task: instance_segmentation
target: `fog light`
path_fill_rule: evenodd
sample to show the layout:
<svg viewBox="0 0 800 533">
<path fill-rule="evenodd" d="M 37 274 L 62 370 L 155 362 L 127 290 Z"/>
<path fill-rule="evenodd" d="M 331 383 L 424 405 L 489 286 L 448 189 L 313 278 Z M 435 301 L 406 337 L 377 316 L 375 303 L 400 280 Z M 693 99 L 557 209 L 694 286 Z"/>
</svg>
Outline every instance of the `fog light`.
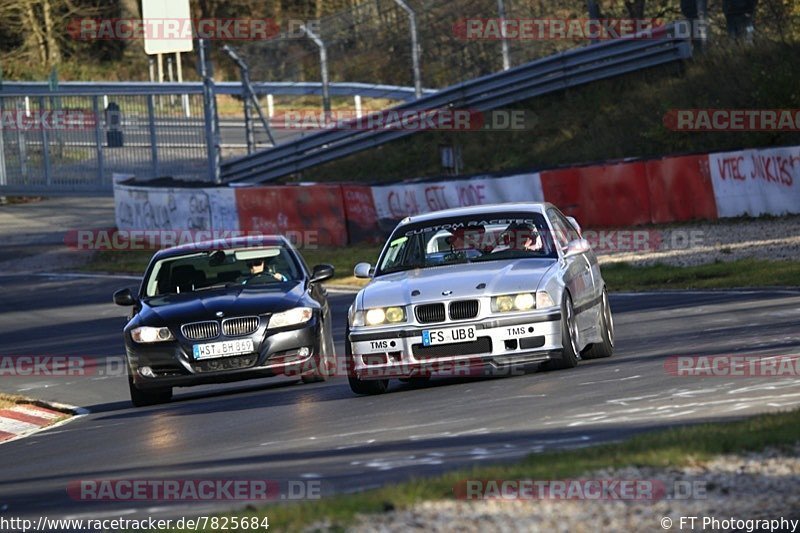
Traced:
<svg viewBox="0 0 800 533">
<path fill-rule="evenodd" d="M 139 368 L 139 372 L 141 376 L 149 378 L 154 378 L 155 376 L 151 368 L 147 366 L 145 366 Z"/>
<path fill-rule="evenodd" d="M 309 356 L 310 354 L 310 349 L 307 347 L 302 347 L 297 351 L 298 356 L 304 358 Z"/>
</svg>

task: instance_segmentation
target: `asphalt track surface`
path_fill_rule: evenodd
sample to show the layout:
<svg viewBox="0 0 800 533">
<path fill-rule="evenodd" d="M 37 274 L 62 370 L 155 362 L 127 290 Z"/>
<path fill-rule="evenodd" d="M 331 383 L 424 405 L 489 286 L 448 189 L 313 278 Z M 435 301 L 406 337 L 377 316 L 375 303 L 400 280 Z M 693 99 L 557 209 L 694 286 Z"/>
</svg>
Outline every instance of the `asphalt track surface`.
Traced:
<svg viewBox="0 0 800 533">
<path fill-rule="evenodd" d="M 323 495 L 353 491 L 478 463 L 509 460 L 548 450 L 583 447 L 666 426 L 732 418 L 800 406 L 800 385 L 796 378 L 677 377 L 665 371 L 665 360 L 674 355 L 779 355 L 800 353 L 800 290 L 611 294 L 617 328 L 617 353 L 610 359 L 583 362 L 574 370 L 541 373 L 531 369 L 519 376 L 484 378 L 438 378 L 421 387 L 394 382 L 387 394 L 373 397 L 354 397 L 344 377 L 308 386 L 286 377 L 177 390 L 173 403 L 135 410 L 129 403 L 126 380 L 119 372 L 85 377 L 0 377 L 0 389 L 82 407 L 90 413 L 61 426 L 0 446 L 0 516 L 28 517 L 129 518 L 197 516 L 244 506 L 235 502 L 81 501 L 66 494 L 69 483 L 89 479 L 186 480 L 270 479 L 281 482 L 282 492 L 289 481 L 318 481 Z M 112 290 L 137 283 L 132 278 L 45 276 L 0 276 L 0 355 L 79 355 L 95 358 L 105 370 L 104 360 L 117 361 L 123 352 L 121 334 L 126 312 L 110 303 Z M 342 349 L 345 314 L 353 295 L 331 292 L 338 354 Z"/>
</svg>

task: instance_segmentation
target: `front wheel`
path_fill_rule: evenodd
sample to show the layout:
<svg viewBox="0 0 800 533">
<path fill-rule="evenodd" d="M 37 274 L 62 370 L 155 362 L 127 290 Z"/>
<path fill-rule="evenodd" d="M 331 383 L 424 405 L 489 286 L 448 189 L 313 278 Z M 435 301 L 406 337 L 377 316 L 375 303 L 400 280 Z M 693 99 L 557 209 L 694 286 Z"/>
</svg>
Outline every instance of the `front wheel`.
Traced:
<svg viewBox="0 0 800 533">
<path fill-rule="evenodd" d="M 322 333 L 322 340 L 320 344 L 319 354 L 313 358 L 311 363 L 312 369 L 307 373 L 301 376 L 303 383 L 314 383 L 327 381 L 334 370 L 336 365 L 332 339 L 331 334 L 324 326 L 321 327 Z"/>
<path fill-rule="evenodd" d="M 136 407 L 150 406 L 169 402 L 172 398 L 172 394 L 173 392 L 171 387 L 148 390 L 138 389 L 130 376 L 128 378 L 131 402 Z"/>
<path fill-rule="evenodd" d="M 349 339 L 349 324 L 345 331 L 345 354 L 347 363 L 348 381 L 352 392 L 359 395 L 375 395 L 384 393 L 387 390 L 389 381 L 388 379 L 376 380 L 361 380 L 356 376 L 355 371 L 354 357 L 352 353 L 352 348 Z"/>
<path fill-rule="evenodd" d="M 586 352 L 583 357 L 587 359 L 596 359 L 609 357 L 613 355 L 614 345 L 614 325 L 607 291 L 604 287 L 602 295 L 601 314 L 599 325 L 602 342 L 593 344 Z"/>
<path fill-rule="evenodd" d="M 577 367 L 578 361 L 577 334 L 577 322 L 572 301 L 569 293 L 565 292 L 562 301 L 562 321 L 561 325 L 562 333 L 562 351 L 561 358 L 549 361 L 545 365 L 545 370 L 559 370 Z"/>
</svg>

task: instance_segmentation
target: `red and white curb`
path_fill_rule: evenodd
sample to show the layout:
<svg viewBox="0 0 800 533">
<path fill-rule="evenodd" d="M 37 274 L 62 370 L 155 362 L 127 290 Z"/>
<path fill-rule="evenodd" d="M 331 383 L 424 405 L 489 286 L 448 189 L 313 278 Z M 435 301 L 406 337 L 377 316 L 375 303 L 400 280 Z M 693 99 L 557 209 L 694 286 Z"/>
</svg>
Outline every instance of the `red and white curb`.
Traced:
<svg viewBox="0 0 800 533">
<path fill-rule="evenodd" d="M 42 430 L 63 424 L 75 418 L 76 408 L 58 405 L 55 409 L 27 403 L 16 405 L 0 410 L 0 444 L 31 435 Z M 78 411 L 78 415 L 83 414 Z"/>
</svg>

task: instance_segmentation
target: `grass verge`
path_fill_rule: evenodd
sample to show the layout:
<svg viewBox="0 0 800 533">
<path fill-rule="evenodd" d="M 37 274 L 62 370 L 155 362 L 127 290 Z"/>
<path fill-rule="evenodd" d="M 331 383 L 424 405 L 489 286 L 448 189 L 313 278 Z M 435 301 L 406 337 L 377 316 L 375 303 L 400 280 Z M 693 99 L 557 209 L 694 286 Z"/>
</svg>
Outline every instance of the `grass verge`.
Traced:
<svg viewBox="0 0 800 533">
<path fill-rule="evenodd" d="M 650 266 L 634 266 L 627 263 L 606 264 L 601 267 L 603 275 L 611 291 L 639 291 L 663 289 L 695 289 L 784 286 L 800 286 L 800 263 L 789 261 L 773 261 L 750 259 L 728 262 L 721 262 L 689 267 L 680 267 L 661 264 Z M 304 250 L 303 254 L 309 266 L 330 262 L 335 268 L 336 274 L 330 284 L 360 287 L 366 284 L 365 280 L 357 279 L 352 275 L 355 264 L 362 261 L 375 263 L 380 250 L 379 246 L 360 245 L 331 249 Z M 143 274 L 152 253 L 147 251 L 115 252 L 102 251 L 96 253 L 90 261 L 83 266 L 84 270 L 98 272 Z"/>
<path fill-rule="evenodd" d="M 16 405 L 24 404 L 27 405 L 38 405 L 52 409 L 53 408 L 40 401 L 19 395 L 0 392 L 0 409 L 4 409 L 12 407 Z M 69 416 L 68 413 L 64 412 L 65 417 Z M 64 411 L 61 409 L 57 409 L 55 410 Z M 59 419 L 55 421 L 61 420 Z"/>
<path fill-rule="evenodd" d="M 605 265 L 601 267 L 604 279 L 611 291 L 636 291 L 660 289 L 708 289 L 746 287 L 800 286 L 800 263 L 792 261 L 771 261 L 750 259 L 728 262 L 720 262 L 688 267 L 679 267 L 660 264 L 649 266 L 633 266 L 626 263 Z"/>
<path fill-rule="evenodd" d="M 21 396 L 8 394 L 4 393 L 0 393 L 0 409 L 5 409 L 11 407 L 20 403 L 27 403 L 27 400 Z"/>
<path fill-rule="evenodd" d="M 365 285 L 364 280 L 358 280 L 353 275 L 353 268 L 358 262 L 365 261 L 375 264 L 380 250 L 380 246 L 360 245 L 328 249 L 305 250 L 301 253 L 310 267 L 322 263 L 328 263 L 334 266 L 336 274 L 330 283 L 335 284 L 356 286 Z M 153 252 L 149 251 L 129 251 L 123 252 L 101 251 L 95 253 L 91 259 L 81 267 L 86 271 L 97 272 L 120 273 L 139 275 L 143 274 Z"/>
<path fill-rule="evenodd" d="M 800 440 L 800 409 L 790 412 L 762 415 L 735 422 L 713 423 L 675 428 L 640 435 L 620 443 L 602 445 L 578 450 L 531 455 L 520 461 L 514 463 L 465 469 L 430 478 L 419 479 L 355 494 L 341 495 L 294 505 L 272 504 L 250 511 L 251 515 L 268 517 L 271 528 L 278 530 L 297 530 L 323 520 L 327 521 L 333 529 L 344 528 L 355 520 L 357 514 L 374 514 L 402 508 L 427 500 L 444 500 L 453 498 L 452 488 L 455 484 L 466 479 L 557 479 L 574 478 L 596 470 L 630 466 L 664 468 L 681 466 L 709 459 L 717 455 L 762 450 L 766 447 L 789 449 Z"/>
</svg>

